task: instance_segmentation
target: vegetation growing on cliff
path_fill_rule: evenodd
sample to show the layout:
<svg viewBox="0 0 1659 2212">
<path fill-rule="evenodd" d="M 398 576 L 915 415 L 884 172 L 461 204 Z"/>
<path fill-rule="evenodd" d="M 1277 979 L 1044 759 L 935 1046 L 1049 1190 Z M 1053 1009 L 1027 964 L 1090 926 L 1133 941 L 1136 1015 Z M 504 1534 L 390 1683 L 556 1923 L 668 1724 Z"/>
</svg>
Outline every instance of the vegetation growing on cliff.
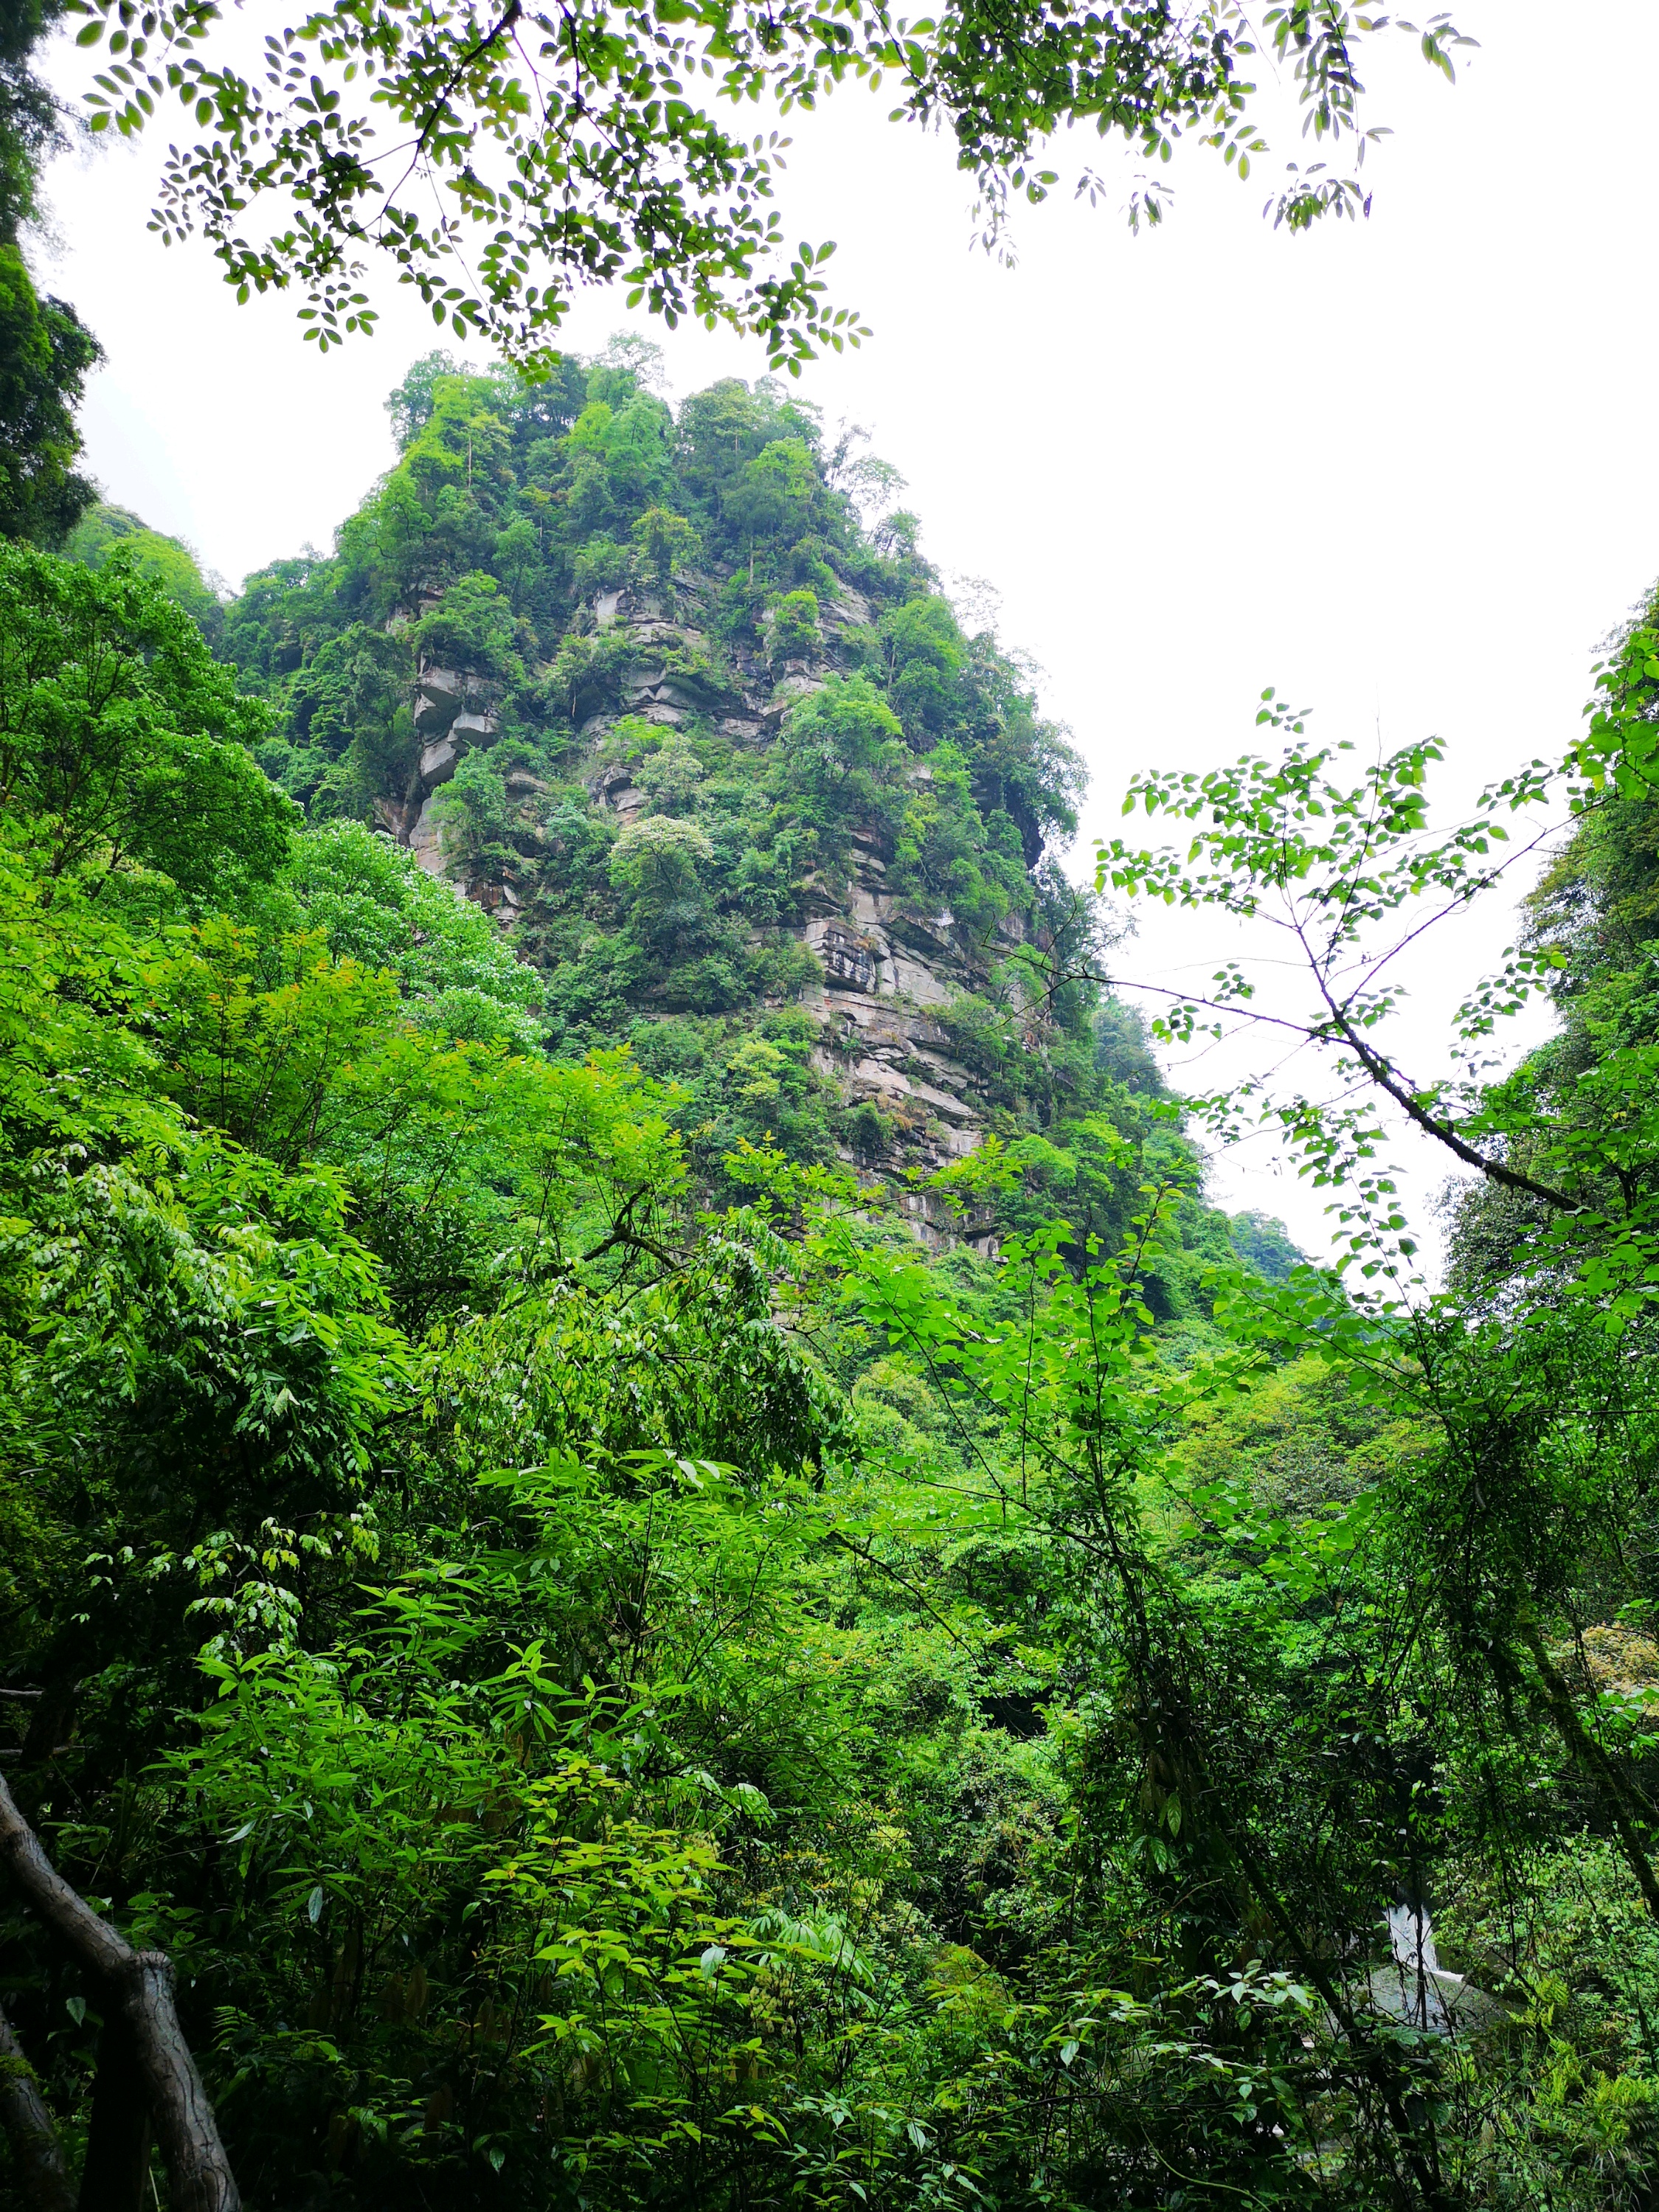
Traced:
<svg viewBox="0 0 1659 2212">
<path fill-rule="evenodd" d="M 772 385 L 720 384 L 672 412 L 649 390 L 650 351 L 631 342 L 591 368 L 568 359 L 550 386 L 459 372 L 441 354 L 417 363 L 391 403 L 403 459 L 342 532 L 331 560 L 273 563 L 223 615 L 222 651 L 281 719 L 258 757 L 317 823 L 354 818 L 407 836 L 429 822 L 450 873 L 516 920 L 514 943 L 542 975 L 545 1043 L 561 1059 L 626 1043 L 644 1071 L 678 1090 L 674 1115 L 706 1190 L 754 1194 L 733 1164 L 743 1144 L 893 1173 L 921 1164 L 937 1140 L 905 1087 L 860 1100 L 824 1070 L 822 1026 L 799 1006 L 824 981 L 806 926 L 814 915 L 844 915 L 852 957 L 880 960 L 882 940 L 854 915 L 854 879 L 876 883 L 882 918 L 906 939 L 931 998 L 935 1048 L 971 1082 L 977 1112 L 1008 1145 L 1050 1133 L 1035 1182 L 1124 1217 L 1133 1188 L 1088 1136 L 1059 1137 L 1124 1089 L 1080 955 L 1099 925 L 1053 857 L 1075 824 L 1078 761 L 990 634 L 968 636 L 917 549 L 915 518 L 888 512 L 896 474 Z M 1165 1107 L 1124 1099 L 1117 1110 L 1144 1124 Z M 454 741 L 463 695 L 474 737 Z"/>
<path fill-rule="evenodd" d="M 0 2191 L 88 2212 L 268 2207 L 1087 2212 L 1103 2206 L 1650 2207 L 1659 2168 L 1654 1110 L 1659 610 L 1641 609 L 1609 649 L 1580 741 L 1499 780 L 1462 825 L 1432 826 L 1431 743 L 1352 773 L 1269 692 L 1264 755 L 1212 775 L 1140 775 L 1130 805 L 1180 825 L 1173 848 L 1112 840 L 1091 899 L 1060 871 L 1079 769 L 1017 664 L 939 591 L 894 476 L 775 385 L 727 382 L 670 410 L 637 344 L 529 386 L 429 356 L 392 399 L 402 459 L 325 556 L 273 564 L 236 598 L 76 474 L 73 404 L 96 346 L 19 253 L 58 116 L 32 60 L 52 0 L 0 29 Z M 83 9 L 123 128 L 178 91 L 205 140 L 172 166 L 169 221 L 199 216 L 242 290 L 297 280 L 322 343 L 368 325 L 360 208 L 448 321 L 539 349 L 572 282 L 628 269 L 656 309 L 727 314 L 791 362 L 860 333 L 825 301 L 820 250 L 765 275 L 773 147 L 733 142 L 666 75 L 705 52 L 720 92 L 808 103 L 848 73 L 896 72 L 909 113 L 949 120 L 995 237 L 1045 133 L 1080 116 L 1166 156 L 1184 127 L 1245 172 L 1259 148 L 1243 24 L 1227 9 L 951 14 L 903 32 L 858 11 L 632 15 L 489 21 L 354 4 L 283 34 L 267 94 L 216 64 L 212 9 Z M 1500 974 L 1469 981 L 1445 1067 L 1407 1069 L 1392 1041 L 1396 945 L 1503 886 L 1507 834 L 1548 805 L 1568 826 Z M 1208 1206 L 1196 1130 L 1230 1143 L 1259 1115 L 1334 1196 L 1345 1265 L 1312 1271 L 1274 1221 Z M 381 191 L 346 83 L 367 51 L 423 167 L 496 230 L 475 285 L 447 283 L 455 232 Z M 1357 56 L 1390 21 L 1312 0 L 1263 18 L 1322 138 L 1358 128 Z M 1133 987 L 1108 892 L 1209 912 L 1226 955 L 1202 995 Z M 1155 1048 L 1267 1015 L 1321 1075 L 1176 1098 Z M 1384 1157 L 1391 1109 L 1455 1161 L 1446 1287 L 1430 1291 Z M 1269 1015 L 1249 959 L 1266 918 L 1304 963 L 1309 1011 Z M 1316 163 L 1275 202 L 1291 228 L 1363 204 L 1354 179 Z M 1487 1057 L 1504 1016 L 1545 994 L 1557 1033 L 1506 1073 Z M 270 185 L 300 188 L 303 221 L 262 239 L 258 205 Z M 1461 39 L 1441 15 L 1405 28 L 1443 68 Z M 191 2112 L 166 2126 L 157 2019 Z M 504 135 L 517 161 L 510 203 L 483 173 Z"/>
</svg>

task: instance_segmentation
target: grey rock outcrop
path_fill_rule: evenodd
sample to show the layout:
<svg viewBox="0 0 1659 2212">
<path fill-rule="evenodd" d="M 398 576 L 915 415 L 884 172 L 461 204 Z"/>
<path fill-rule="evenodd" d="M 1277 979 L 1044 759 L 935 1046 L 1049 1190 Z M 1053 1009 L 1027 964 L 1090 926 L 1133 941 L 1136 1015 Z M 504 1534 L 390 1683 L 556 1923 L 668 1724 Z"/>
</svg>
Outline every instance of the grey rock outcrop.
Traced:
<svg viewBox="0 0 1659 2212">
<path fill-rule="evenodd" d="M 988 980 L 984 952 L 964 941 L 950 911 L 915 915 L 887 888 L 888 859 L 876 830 L 854 832 L 850 882 L 808 881 L 797 934 L 817 958 L 823 978 L 802 996 L 820 1029 L 812 1063 L 851 1106 L 868 1101 L 902 1133 L 912 1155 L 938 1166 L 971 1152 L 982 1139 L 987 1108 L 982 1081 L 951 1055 L 951 1040 L 939 1012 Z M 845 594 L 824 613 L 825 650 L 817 661 L 791 660 L 780 672 L 746 655 L 720 664 L 710 652 L 700 617 L 714 586 L 694 579 L 679 593 L 684 617 L 673 619 L 662 593 L 628 589 L 605 592 L 593 605 L 595 628 L 635 641 L 640 655 L 625 692 L 623 712 L 668 729 L 681 726 L 691 708 L 710 714 L 720 735 L 745 749 L 762 750 L 775 740 L 791 707 L 818 689 L 835 668 L 842 634 L 869 622 L 870 610 L 855 594 Z M 606 751 L 616 714 L 602 714 L 583 727 L 595 759 L 588 788 L 624 827 L 637 817 L 647 802 L 629 764 Z M 702 664 L 696 680 L 660 672 L 665 664 Z M 932 1202 L 917 1200 L 918 1228 L 933 1228 Z M 931 776 L 924 761 L 914 771 L 921 782 Z"/>
<path fill-rule="evenodd" d="M 988 1103 L 983 1079 L 956 1057 L 945 1014 L 962 994 L 986 988 L 988 948 L 968 942 L 949 908 L 924 912 L 893 895 L 881 833 L 871 827 L 854 830 L 848 880 L 808 879 L 794 935 L 814 954 L 822 976 L 801 998 L 819 1030 L 811 1061 L 849 1106 L 872 1103 L 914 1162 L 939 1165 L 972 1152 L 984 1134 Z M 623 716 L 672 731 L 702 715 L 735 748 L 759 753 L 775 742 L 789 710 L 836 672 L 845 632 L 868 625 L 871 610 L 849 591 L 823 609 L 823 651 L 812 660 L 793 659 L 778 671 L 752 654 L 728 654 L 710 642 L 714 581 L 687 576 L 672 593 L 635 586 L 606 590 L 590 603 L 589 635 L 626 643 L 614 703 L 582 721 L 589 796 L 625 830 L 648 809 L 651 795 L 611 734 Z M 415 688 L 415 725 L 423 741 L 416 775 L 404 805 L 382 818 L 434 875 L 449 868 L 433 796 L 453 775 L 465 750 L 495 742 L 498 706 L 488 686 L 462 671 L 423 665 Z M 515 769 L 507 785 L 524 818 L 525 876 L 457 886 L 507 927 L 517 921 L 533 880 L 541 786 L 536 777 Z M 908 1200 L 923 1235 L 940 1229 L 931 1198 Z M 1022 940 L 1024 925 L 1013 916 L 994 951 L 1000 957 Z M 911 772 L 925 786 L 932 773 L 921 760 Z"/>
<path fill-rule="evenodd" d="M 416 730 L 423 741 L 408 799 L 430 793 L 453 776 L 462 754 L 475 746 L 485 747 L 493 743 L 498 730 L 495 688 L 484 679 L 469 672 L 423 663 L 417 674 L 411 703 Z"/>
</svg>

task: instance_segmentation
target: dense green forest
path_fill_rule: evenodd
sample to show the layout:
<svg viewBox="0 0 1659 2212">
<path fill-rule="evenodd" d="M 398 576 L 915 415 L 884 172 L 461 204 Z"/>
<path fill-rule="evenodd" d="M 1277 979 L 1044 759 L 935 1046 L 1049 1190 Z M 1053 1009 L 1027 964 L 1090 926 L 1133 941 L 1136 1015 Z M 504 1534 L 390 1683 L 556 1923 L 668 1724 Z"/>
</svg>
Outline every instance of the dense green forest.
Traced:
<svg viewBox="0 0 1659 2212">
<path fill-rule="evenodd" d="M 1085 776 L 1019 658 L 942 590 L 896 471 L 764 375 L 665 401 L 652 346 L 549 355 L 546 313 L 520 325 L 531 373 L 427 356 L 390 397 L 398 459 L 322 553 L 275 560 L 234 592 L 78 472 L 74 405 L 96 341 L 32 279 L 21 246 L 61 118 L 30 61 L 50 7 L 0 40 L 0 2193 L 27 2208 L 558 2212 L 1070 2212 L 1206 2206 L 1648 2208 L 1659 2202 L 1659 1389 L 1650 1361 L 1659 1280 L 1659 602 L 1620 624 L 1554 763 L 1518 762 L 1449 827 L 1431 810 L 1437 742 L 1358 767 L 1269 691 L 1255 711 L 1261 752 L 1206 775 L 1139 769 L 1127 809 L 1176 840 L 1072 854 Z M 908 85 L 989 188 L 1064 114 L 1142 137 L 1248 112 L 1231 29 L 1033 15 L 1006 51 L 971 9 L 919 29 Z M 744 283 L 765 177 L 645 102 L 669 10 L 637 19 L 606 62 L 644 167 L 597 179 L 538 249 L 599 276 L 654 235 L 661 307 Z M 1407 1073 L 1394 1044 L 1402 948 L 1529 883 L 1515 949 L 1466 988 L 1444 1072 Z M 1211 1152 L 1264 1126 L 1331 1201 L 1336 1264 L 1312 1265 L 1264 1211 L 1229 1217 L 1206 1195 Z M 1162 1048 L 1256 1021 L 1318 1073 L 1176 1096 Z M 1136 987 L 1133 910 L 1153 898 L 1210 915 L 1221 966 L 1191 999 Z M 891 59 L 826 15 L 720 31 L 738 88 L 810 48 L 825 80 Z M 338 322 L 357 313 L 330 245 L 360 182 L 325 121 L 298 149 L 333 179 L 295 254 Z M 1387 1158 L 1399 1122 L 1443 1153 L 1445 1266 L 1428 1280 Z M 695 141 L 740 210 L 701 233 L 680 201 L 650 231 L 638 176 Z M 1342 9 L 1274 11 L 1310 95 L 1344 105 Z M 833 330 L 807 260 L 745 315 L 778 351 Z M 1276 927 L 1306 987 L 1302 1016 L 1262 1000 L 1251 948 Z M 510 317 L 526 272 L 511 264 L 484 307 L 450 300 L 457 330 Z M 223 75 L 216 125 L 247 153 L 247 87 Z M 295 40 L 355 40 L 379 19 L 343 10 Z M 1541 1004 L 1547 1041 L 1508 1050 L 1503 1021 Z M 135 100 L 150 29 L 122 19 Z M 193 190 L 266 189 L 208 161 Z"/>
<path fill-rule="evenodd" d="M 1599 735 L 1568 757 L 1580 824 L 1558 849 L 1500 994 L 1553 994 L 1559 1034 L 1500 1083 L 1414 1094 L 1419 1114 L 1490 1168 L 1455 1198 L 1448 1290 L 1411 1292 L 1408 1240 L 1355 1120 L 1291 1119 L 1305 1158 L 1351 1194 L 1346 1276 L 1309 1268 L 1273 1223 L 1205 1204 L 1202 1150 L 1152 1049 L 1203 1009 L 1142 1017 L 1108 988 L 1113 913 L 1060 869 L 1080 771 L 994 638 L 967 634 L 922 557 L 893 477 L 765 381 L 660 402 L 637 343 L 538 386 L 429 357 L 392 396 L 403 457 L 323 556 L 276 562 L 221 599 L 178 544 L 95 507 L 58 554 L 1 553 L 5 871 L 5 1779 L 64 1876 L 175 1968 L 179 2015 L 250 2204 L 681 2204 L 1647 2203 L 1658 2091 L 1659 1904 L 1646 1843 L 1659 1655 L 1650 1608 L 1649 1313 L 1655 807 L 1639 769 L 1656 685 L 1651 630 L 1636 624 L 1601 677 Z M 1272 878 L 1379 915 L 1466 872 L 1540 780 L 1510 779 L 1477 826 L 1425 843 L 1423 747 L 1345 795 L 1297 729 L 1285 754 L 1218 779 L 1147 778 L 1145 805 L 1207 821 L 1212 858 L 1103 850 L 1101 883 L 1245 908 Z M 96 2158 L 110 2027 L 87 1975 L 15 1901 L 0 1996 L 69 2169 Z M 1388 1006 L 1352 1000 L 1325 1045 L 1363 1048 Z"/>
</svg>

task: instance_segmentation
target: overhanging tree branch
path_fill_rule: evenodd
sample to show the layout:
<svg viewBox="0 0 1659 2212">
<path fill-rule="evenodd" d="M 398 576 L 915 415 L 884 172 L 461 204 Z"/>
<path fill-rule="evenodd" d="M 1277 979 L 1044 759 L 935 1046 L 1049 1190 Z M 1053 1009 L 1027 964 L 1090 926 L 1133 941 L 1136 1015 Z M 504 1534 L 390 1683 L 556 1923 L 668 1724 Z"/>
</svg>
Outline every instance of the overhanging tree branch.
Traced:
<svg viewBox="0 0 1659 2212">
<path fill-rule="evenodd" d="M 1398 1104 L 1417 1127 L 1491 1182 L 1537 1199 L 1555 1211 L 1583 1212 L 1582 1201 L 1487 1157 L 1463 1139 L 1451 1125 L 1430 1114 L 1395 1074 L 1391 1063 L 1365 1042 L 1319 976 L 1319 982 L 1335 1028 L 1373 1083 Z"/>
<path fill-rule="evenodd" d="M 0 1861 L 24 1899 L 94 1985 L 106 2016 L 96 2101 L 105 2102 L 106 2088 L 124 2107 L 140 2097 L 156 2133 L 166 2166 L 174 2212 L 240 2212 L 241 2199 L 198 2071 L 179 2024 L 173 1995 L 173 1969 L 166 1954 L 137 1951 L 57 1873 L 0 1777 Z M 132 2131 L 125 2114 L 119 2125 L 120 2141 L 106 2155 L 129 2166 Z M 106 2063 L 131 2066 L 131 2083 L 106 2083 L 102 2077 Z M 86 2205 L 86 2212 L 127 2212 L 108 2200 Z"/>
</svg>

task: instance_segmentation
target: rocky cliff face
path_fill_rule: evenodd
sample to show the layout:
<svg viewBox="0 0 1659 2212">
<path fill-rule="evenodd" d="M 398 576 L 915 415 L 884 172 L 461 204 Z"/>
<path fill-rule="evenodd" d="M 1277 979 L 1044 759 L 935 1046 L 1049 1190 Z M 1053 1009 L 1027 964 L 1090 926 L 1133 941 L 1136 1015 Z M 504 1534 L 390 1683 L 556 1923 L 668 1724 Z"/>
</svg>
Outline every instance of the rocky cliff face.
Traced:
<svg viewBox="0 0 1659 2212">
<path fill-rule="evenodd" d="M 1080 766 L 991 633 L 966 631 L 919 549 L 915 519 L 861 501 L 860 485 L 890 500 L 894 478 L 778 386 L 725 381 L 670 410 L 626 361 L 565 362 L 543 386 L 456 372 L 436 358 L 413 368 L 398 401 L 410 430 L 402 460 L 343 528 L 335 556 L 272 564 L 227 613 L 227 653 L 283 718 L 261 763 L 317 817 L 365 815 L 495 918 L 544 979 L 547 1048 L 559 1055 L 628 1046 L 647 1073 L 674 1086 L 689 1157 L 704 1188 L 730 1196 L 744 1146 L 774 1144 L 800 1161 L 843 1158 L 902 1188 L 998 1135 L 1013 1139 L 1088 1108 L 1096 1089 L 1087 988 L 1048 994 L 1021 965 L 1072 926 L 1072 894 L 1042 856 L 1073 827 Z"/>
<path fill-rule="evenodd" d="M 875 823 L 854 829 L 849 878 L 837 882 L 815 872 L 799 887 L 797 916 L 781 928 L 812 954 L 817 972 L 797 999 L 817 1028 L 811 1063 L 848 1109 L 869 1101 L 898 1133 L 907 1164 L 933 1169 L 971 1152 L 981 1140 L 993 1099 L 986 1075 L 957 1057 L 945 1011 L 986 988 L 993 969 L 1025 940 L 1024 917 L 1008 913 L 989 942 L 975 940 L 945 905 L 929 912 L 890 889 L 891 842 Z M 762 757 L 778 743 L 787 715 L 847 665 L 846 638 L 869 633 L 873 611 L 849 587 L 821 609 L 822 649 L 781 665 L 718 647 L 708 622 L 718 586 L 709 577 L 679 578 L 672 592 L 630 586 L 595 595 L 582 634 L 605 644 L 621 671 L 615 700 L 580 720 L 578 772 L 593 805 L 623 830 L 651 809 L 636 753 L 641 725 L 665 732 L 706 726 L 741 752 Z M 379 820 L 431 873 L 448 878 L 509 929 L 520 921 L 560 864 L 544 852 L 549 784 L 527 769 L 509 768 L 501 780 L 512 815 L 507 860 L 492 870 L 469 869 L 436 802 L 469 750 L 492 747 L 500 733 L 499 687 L 468 672 L 422 664 L 411 700 L 420 757 L 404 798 L 379 805 Z M 1034 1017 L 1023 1023 L 1027 1048 L 1041 1048 L 1041 1024 Z M 908 770 L 912 783 L 925 787 L 933 774 L 925 757 Z"/>
</svg>

